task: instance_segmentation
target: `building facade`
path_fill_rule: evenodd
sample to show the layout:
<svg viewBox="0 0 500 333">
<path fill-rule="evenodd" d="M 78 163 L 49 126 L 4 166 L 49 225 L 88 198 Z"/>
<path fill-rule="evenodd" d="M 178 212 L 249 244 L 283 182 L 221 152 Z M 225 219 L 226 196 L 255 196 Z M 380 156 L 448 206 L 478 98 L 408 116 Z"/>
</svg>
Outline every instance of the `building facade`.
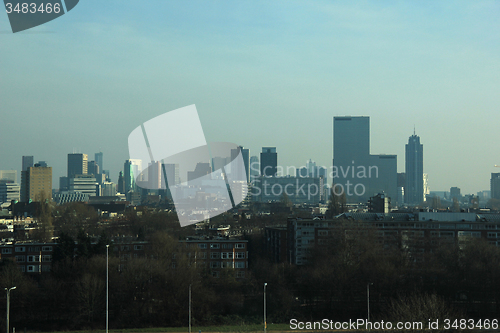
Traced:
<svg viewBox="0 0 500 333">
<path fill-rule="evenodd" d="M 270 177 L 277 177 L 277 154 L 276 147 L 263 147 L 260 156 L 260 172 L 261 176 Z"/>
<path fill-rule="evenodd" d="M 405 189 L 405 203 L 411 205 L 420 205 L 424 200 L 423 166 L 423 146 L 420 142 L 420 137 L 414 134 L 415 135 L 410 136 L 405 148 L 405 172 L 406 176 Z"/>
</svg>

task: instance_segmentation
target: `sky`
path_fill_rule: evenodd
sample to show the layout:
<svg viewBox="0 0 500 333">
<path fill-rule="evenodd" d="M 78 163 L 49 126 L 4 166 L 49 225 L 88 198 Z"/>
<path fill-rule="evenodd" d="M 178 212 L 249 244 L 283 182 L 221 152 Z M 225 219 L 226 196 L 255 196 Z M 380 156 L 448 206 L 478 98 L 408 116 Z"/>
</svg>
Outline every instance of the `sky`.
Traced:
<svg viewBox="0 0 500 333">
<path fill-rule="evenodd" d="M 104 153 L 104 169 L 110 170 L 114 183 L 128 156 L 127 138 L 131 131 L 144 122 L 168 111 L 195 104 L 208 142 L 232 142 L 250 149 L 250 155 L 259 155 L 262 146 L 277 147 L 279 165 L 301 167 L 309 158 L 330 169 L 333 156 L 333 116 L 370 116 L 371 154 L 397 154 L 399 172 L 404 172 L 405 145 L 415 129 L 424 147 L 424 172 L 428 174 L 430 191 L 446 191 L 453 186 L 461 187 L 463 195 L 488 189 L 491 172 L 500 172 L 494 165 L 500 163 L 500 1 L 210 1 L 176 1 L 82 0 L 72 11 L 48 23 L 22 32 L 12 33 L 6 12 L 0 12 L 0 170 L 17 169 L 19 180 L 22 155 L 33 155 L 36 161 L 43 160 L 53 167 L 53 187 L 57 189 L 60 176 L 66 175 L 67 154 L 74 152 L 88 153 L 91 161 L 99 150 Z"/>
</svg>

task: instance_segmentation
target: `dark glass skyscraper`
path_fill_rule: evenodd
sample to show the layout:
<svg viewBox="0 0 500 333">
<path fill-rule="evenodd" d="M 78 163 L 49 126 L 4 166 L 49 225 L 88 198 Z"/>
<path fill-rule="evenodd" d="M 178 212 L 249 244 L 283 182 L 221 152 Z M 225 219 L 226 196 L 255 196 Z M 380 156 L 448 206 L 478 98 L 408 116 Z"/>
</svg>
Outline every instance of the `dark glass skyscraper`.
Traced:
<svg viewBox="0 0 500 333">
<path fill-rule="evenodd" d="M 405 203 L 412 205 L 418 205 L 424 201 L 423 176 L 423 146 L 420 142 L 420 137 L 414 134 L 415 135 L 410 136 L 405 151 L 406 155 L 405 164 L 406 178 L 404 198 L 405 196 Z"/>
<path fill-rule="evenodd" d="M 277 174 L 277 156 L 276 147 L 263 147 L 260 155 L 261 165 L 260 163 L 261 171 L 261 175 L 267 177 L 275 177 Z"/>
</svg>

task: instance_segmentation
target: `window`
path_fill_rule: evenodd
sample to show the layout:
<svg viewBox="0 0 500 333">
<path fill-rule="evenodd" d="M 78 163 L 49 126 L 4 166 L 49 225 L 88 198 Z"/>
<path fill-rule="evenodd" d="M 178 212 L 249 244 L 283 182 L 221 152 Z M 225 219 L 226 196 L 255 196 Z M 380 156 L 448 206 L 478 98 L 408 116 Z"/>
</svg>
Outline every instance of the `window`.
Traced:
<svg viewBox="0 0 500 333">
<path fill-rule="evenodd" d="M 220 266 L 220 262 L 210 262 L 210 268 L 219 268 Z"/>
<path fill-rule="evenodd" d="M 211 252 L 210 257 L 212 259 L 219 259 L 220 257 L 220 253 L 216 252 Z"/>
<path fill-rule="evenodd" d="M 134 245 L 134 250 L 137 250 L 135 251 L 139 250 L 143 250 L 143 245 Z"/>
<path fill-rule="evenodd" d="M 220 248 L 220 244 L 215 243 L 211 243 L 210 246 L 211 249 L 218 249 Z"/>
<path fill-rule="evenodd" d="M 203 243 L 202 244 L 198 244 L 198 247 L 201 249 L 206 249 L 207 248 L 207 244 Z"/>
<path fill-rule="evenodd" d="M 15 248 L 15 252 L 25 252 L 25 247 L 23 246 L 21 247 L 17 247 Z"/>
<path fill-rule="evenodd" d="M 25 262 L 25 256 L 15 256 L 15 261 L 18 262 Z"/>
<path fill-rule="evenodd" d="M 236 252 L 235 255 L 236 255 L 236 259 L 244 259 L 245 257 L 245 253 L 243 252 Z"/>
<path fill-rule="evenodd" d="M 127 245 L 122 245 L 121 248 L 122 251 L 129 251 L 130 249 L 131 248 Z"/>
<path fill-rule="evenodd" d="M 235 268 L 245 268 L 245 262 L 235 262 Z"/>
<path fill-rule="evenodd" d="M 42 272 L 50 272 L 51 270 L 51 266 L 47 265 L 43 265 L 42 268 Z"/>
<path fill-rule="evenodd" d="M 42 251 L 47 252 L 51 252 L 52 250 L 52 246 L 43 246 L 42 249 Z"/>
<path fill-rule="evenodd" d="M 40 260 L 40 256 L 36 255 L 29 255 L 28 257 L 27 255 L 28 262 L 39 262 Z"/>
<path fill-rule="evenodd" d="M 229 248 L 228 247 L 228 244 L 222 244 L 222 248 L 225 249 Z"/>
<path fill-rule="evenodd" d="M 235 246 L 235 248 L 239 249 L 243 249 L 245 248 L 245 244 L 243 243 L 236 243 Z"/>
<path fill-rule="evenodd" d="M 12 254 L 12 248 L 2 248 L 2 252 L 0 253 L 5 254 Z"/>
<path fill-rule="evenodd" d="M 231 252 L 222 252 L 221 254 L 221 258 L 224 259 L 232 259 L 233 257 L 233 253 Z"/>
<path fill-rule="evenodd" d="M 234 268 L 233 265 L 234 264 L 230 261 L 226 262 L 222 262 L 221 264 L 221 268 Z"/>
<path fill-rule="evenodd" d="M 52 255 L 43 255 L 42 257 L 42 261 L 45 262 L 52 262 Z"/>
<path fill-rule="evenodd" d="M 40 271 L 39 266 L 32 265 L 28 265 L 27 268 L 27 272 L 38 272 Z"/>
</svg>

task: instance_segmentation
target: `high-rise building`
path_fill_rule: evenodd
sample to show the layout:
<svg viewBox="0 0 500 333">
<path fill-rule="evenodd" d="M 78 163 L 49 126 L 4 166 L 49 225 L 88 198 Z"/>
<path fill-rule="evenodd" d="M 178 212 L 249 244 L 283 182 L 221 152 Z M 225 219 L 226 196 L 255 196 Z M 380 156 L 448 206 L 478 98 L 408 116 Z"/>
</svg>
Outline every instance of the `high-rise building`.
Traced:
<svg viewBox="0 0 500 333">
<path fill-rule="evenodd" d="M 30 200 L 34 201 L 38 201 L 43 198 L 48 199 L 52 199 L 52 167 L 42 166 L 47 164 L 45 163 L 36 163 L 33 167 L 29 167 L 26 171 L 21 172 L 21 202 L 27 202 Z"/>
<path fill-rule="evenodd" d="M 500 173 L 491 173 L 490 186 L 490 198 L 500 200 Z"/>
<path fill-rule="evenodd" d="M 17 182 L 17 170 L 0 170 L 0 181 L 10 182 L 15 183 Z"/>
<path fill-rule="evenodd" d="M 261 175 L 265 177 L 277 177 L 277 154 L 276 147 L 263 147 L 260 156 L 260 165 Z"/>
<path fill-rule="evenodd" d="M 34 166 L 34 157 L 32 156 L 23 156 L 22 159 L 22 171 L 27 171 L 28 168 Z"/>
<path fill-rule="evenodd" d="M 73 176 L 75 177 L 69 179 L 69 192 L 72 193 L 78 192 L 79 193 L 86 194 L 89 196 L 97 196 L 97 182 L 95 178 L 92 174 L 77 174 Z"/>
<path fill-rule="evenodd" d="M 136 177 L 139 181 L 141 180 L 140 175 L 142 171 L 142 160 L 138 159 L 130 159 L 125 161 L 124 166 L 124 176 L 125 188 L 124 186 L 125 194 L 132 190 L 135 191 L 136 189 Z"/>
<path fill-rule="evenodd" d="M 369 117 L 363 116 L 356 117 L 346 116 L 342 117 L 334 117 L 334 153 L 333 166 L 332 173 L 334 186 L 332 189 L 337 195 L 345 194 L 347 202 L 368 202 L 370 197 L 379 193 L 383 193 L 390 198 L 397 198 L 397 155 L 370 155 L 370 132 Z"/>
<path fill-rule="evenodd" d="M 260 174 L 260 167 L 259 158 L 256 156 L 252 156 L 250 159 L 249 167 L 250 169 L 250 181 L 253 182 L 253 180 L 257 178 Z"/>
<path fill-rule="evenodd" d="M 99 166 L 96 161 L 89 161 L 87 165 L 88 165 L 87 170 L 87 174 L 97 175 L 100 174 L 100 170 Z"/>
<path fill-rule="evenodd" d="M 238 155 L 239 151 L 241 151 L 242 156 L 246 174 L 245 175 L 239 174 L 244 170 L 237 165 L 236 166 L 236 173 L 233 174 L 233 177 L 236 177 L 236 179 L 243 179 L 243 175 L 247 182 L 251 181 L 250 180 L 250 166 L 249 149 L 246 149 L 242 147 L 244 146 L 240 146 L 236 149 L 231 149 L 231 160 L 235 160 L 235 159 Z"/>
<path fill-rule="evenodd" d="M 74 175 L 81 174 L 87 174 L 88 172 L 88 156 L 87 154 L 77 153 L 68 154 L 67 176 L 69 180 L 70 179 L 74 177 Z"/>
<path fill-rule="evenodd" d="M 412 205 L 416 205 L 421 204 L 424 200 L 423 166 L 423 146 L 420 142 L 420 137 L 414 134 L 409 137 L 408 143 L 405 147 L 405 172 L 406 176 L 405 191 L 405 203 Z"/>
<path fill-rule="evenodd" d="M 8 181 L 4 180 L 0 180 L 0 204 L 7 202 L 11 202 L 12 200 L 19 201 L 20 199 L 20 187 L 18 183 Z"/>
<path fill-rule="evenodd" d="M 450 199 L 452 200 L 457 199 L 460 203 L 462 199 L 461 190 L 461 189 L 457 187 L 451 187 L 450 190 Z"/>
<path fill-rule="evenodd" d="M 101 152 L 97 153 L 95 153 L 95 159 L 94 159 L 96 163 L 99 167 L 99 172 L 104 173 L 103 164 L 103 153 Z"/>
</svg>

